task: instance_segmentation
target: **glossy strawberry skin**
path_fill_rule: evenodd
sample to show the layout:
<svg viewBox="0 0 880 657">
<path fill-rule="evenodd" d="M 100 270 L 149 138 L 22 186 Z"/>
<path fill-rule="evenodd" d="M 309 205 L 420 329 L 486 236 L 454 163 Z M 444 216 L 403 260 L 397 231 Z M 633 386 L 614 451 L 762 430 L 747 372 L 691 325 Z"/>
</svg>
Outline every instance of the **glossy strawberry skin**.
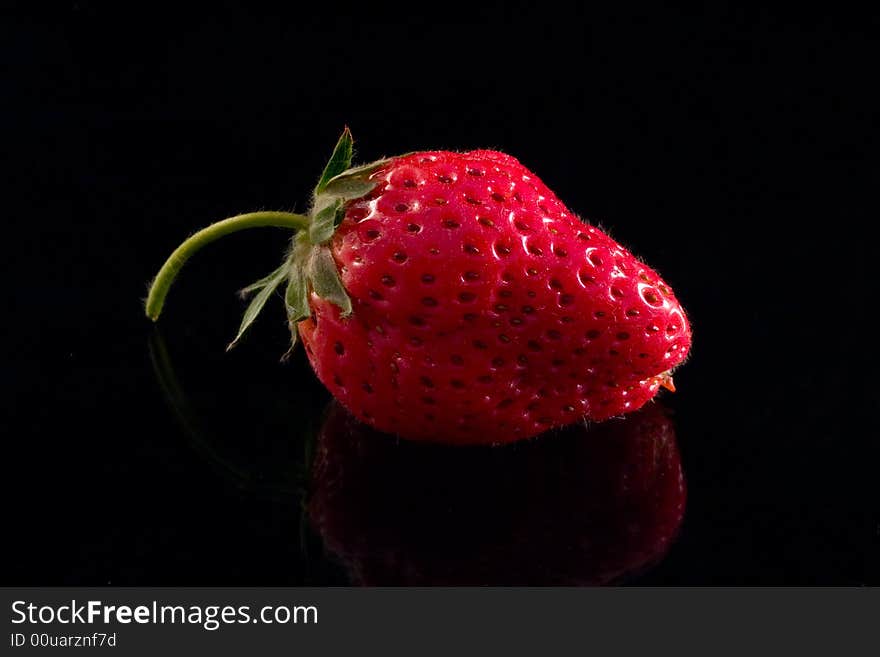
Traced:
<svg viewBox="0 0 880 657">
<path fill-rule="evenodd" d="M 464 444 L 508 442 L 584 419 L 601 420 L 637 409 L 654 396 L 668 373 L 684 360 L 691 346 L 690 328 L 683 309 L 661 277 L 609 237 L 575 217 L 538 178 L 510 156 L 492 151 L 416 153 L 391 160 L 371 176 L 379 184 L 365 197 L 349 203 L 330 247 L 353 306 L 352 315 L 342 318 L 338 308 L 312 294 L 312 317 L 298 326 L 314 371 L 330 391 L 357 417 L 378 429 L 412 439 Z"/>
</svg>

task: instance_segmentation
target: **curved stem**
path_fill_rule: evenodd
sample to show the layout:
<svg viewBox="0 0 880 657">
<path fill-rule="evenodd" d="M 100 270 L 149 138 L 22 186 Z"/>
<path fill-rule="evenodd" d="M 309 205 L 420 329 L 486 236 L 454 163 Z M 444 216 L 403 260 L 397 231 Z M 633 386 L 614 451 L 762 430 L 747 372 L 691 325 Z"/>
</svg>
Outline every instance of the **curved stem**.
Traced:
<svg viewBox="0 0 880 657">
<path fill-rule="evenodd" d="M 146 315 L 155 322 L 160 315 L 167 293 L 177 274 L 189 258 L 204 246 L 226 235 L 245 229 L 257 227 L 280 227 L 301 230 L 307 229 L 310 220 L 305 216 L 288 212 L 274 211 L 262 211 L 237 215 L 217 222 L 197 232 L 182 243 L 168 258 L 151 284 L 145 307 Z"/>
</svg>

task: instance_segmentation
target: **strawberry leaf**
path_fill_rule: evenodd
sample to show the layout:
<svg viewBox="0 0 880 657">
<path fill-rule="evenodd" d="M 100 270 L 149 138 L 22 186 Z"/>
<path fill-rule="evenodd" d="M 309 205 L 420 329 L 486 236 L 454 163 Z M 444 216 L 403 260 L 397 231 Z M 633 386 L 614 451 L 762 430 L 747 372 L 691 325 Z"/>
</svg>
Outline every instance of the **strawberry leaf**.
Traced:
<svg viewBox="0 0 880 657">
<path fill-rule="evenodd" d="M 340 137 L 315 189 L 315 195 L 322 193 L 330 180 L 350 167 L 353 155 L 353 138 L 347 125 Z"/>
<path fill-rule="evenodd" d="M 310 261 L 308 275 L 311 282 L 313 291 L 320 297 L 338 306 L 341 310 L 341 316 L 348 316 L 352 311 L 352 303 L 340 279 L 335 262 L 330 251 L 327 247 L 319 247 L 314 250 Z"/>
<path fill-rule="evenodd" d="M 285 264 L 268 277 L 268 281 L 260 290 L 253 299 L 245 311 L 240 327 L 236 336 L 232 342 L 227 346 L 227 352 L 235 347 L 249 327 L 253 323 L 272 294 L 287 276 L 287 265 Z"/>
</svg>

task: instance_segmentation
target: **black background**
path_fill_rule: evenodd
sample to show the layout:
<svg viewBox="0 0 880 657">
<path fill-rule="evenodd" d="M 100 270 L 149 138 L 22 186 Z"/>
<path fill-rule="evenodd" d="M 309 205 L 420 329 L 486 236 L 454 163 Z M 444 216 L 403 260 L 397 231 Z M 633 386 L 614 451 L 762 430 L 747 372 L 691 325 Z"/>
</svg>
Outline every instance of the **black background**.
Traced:
<svg viewBox="0 0 880 657">
<path fill-rule="evenodd" d="M 712 10 L 605 14 L 588 9 L 553 12 L 510 3 L 458 8 L 441 2 L 392 10 L 249 12 L 225 3 L 189 16 L 178 8 L 81 2 L 42 14 L 21 7 L 2 10 L 5 310 L 3 322 L 2 413 L 6 482 L 4 584 L 322 584 L 347 582 L 344 569 L 320 552 L 320 541 L 301 529 L 299 492 L 305 434 L 329 400 L 300 355 L 284 367 L 277 362 L 287 343 L 282 309 L 271 305 L 239 350 L 223 353 L 244 308 L 232 292 L 274 268 L 287 237 L 276 229 L 242 233 L 210 247 L 189 265 L 171 294 L 159 328 L 190 409 L 181 415 L 168 406 L 150 360 L 158 339 L 140 308 L 147 284 L 166 255 L 188 234 L 214 220 L 256 208 L 305 210 L 310 191 L 343 125 L 351 126 L 361 162 L 416 149 L 491 147 L 511 153 L 539 175 L 574 211 L 598 223 L 664 275 L 690 314 L 696 335 L 691 359 L 675 376 L 679 392 L 664 398 L 673 411 L 690 495 L 682 534 L 666 560 L 634 582 L 645 584 L 861 584 L 878 582 L 877 450 L 874 420 L 877 282 L 866 228 L 877 218 L 876 106 L 874 101 L 877 17 Z"/>
</svg>

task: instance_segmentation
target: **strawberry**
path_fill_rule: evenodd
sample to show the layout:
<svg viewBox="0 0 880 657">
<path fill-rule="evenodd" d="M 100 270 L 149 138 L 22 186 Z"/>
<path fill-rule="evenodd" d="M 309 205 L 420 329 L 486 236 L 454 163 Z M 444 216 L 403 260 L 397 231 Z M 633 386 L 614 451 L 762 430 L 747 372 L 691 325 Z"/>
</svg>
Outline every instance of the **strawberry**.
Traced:
<svg viewBox="0 0 880 657">
<path fill-rule="evenodd" d="M 606 234 L 576 217 L 534 174 L 509 155 L 490 150 L 417 152 L 350 169 L 353 142 L 346 128 L 318 184 L 309 217 L 279 212 L 250 213 L 220 222 L 191 237 L 173 254 L 155 281 L 147 302 L 147 314 L 156 319 L 172 278 L 192 252 L 219 236 L 250 226 L 279 225 L 297 229 L 286 261 L 270 275 L 243 291 L 256 294 L 244 317 L 235 345 L 279 284 L 287 283 L 285 299 L 293 340 L 301 338 L 314 372 L 335 397 L 358 418 L 380 430 L 411 439 L 465 444 L 502 442 L 524 438 L 586 418 L 597 421 L 638 409 L 663 386 L 672 389 L 671 371 L 684 360 L 692 344 L 688 319 L 669 286 L 652 270 Z"/>
<path fill-rule="evenodd" d="M 460 447 L 394 440 L 363 425 L 334 403 L 318 434 L 307 507 L 310 523 L 328 551 L 342 563 L 355 583 L 367 585 L 592 585 L 614 583 L 630 578 L 660 560 L 672 545 L 683 519 L 686 491 L 673 423 L 661 404 L 650 404 L 622 419 L 588 426 L 577 424 L 541 440 L 496 447 Z"/>
</svg>

